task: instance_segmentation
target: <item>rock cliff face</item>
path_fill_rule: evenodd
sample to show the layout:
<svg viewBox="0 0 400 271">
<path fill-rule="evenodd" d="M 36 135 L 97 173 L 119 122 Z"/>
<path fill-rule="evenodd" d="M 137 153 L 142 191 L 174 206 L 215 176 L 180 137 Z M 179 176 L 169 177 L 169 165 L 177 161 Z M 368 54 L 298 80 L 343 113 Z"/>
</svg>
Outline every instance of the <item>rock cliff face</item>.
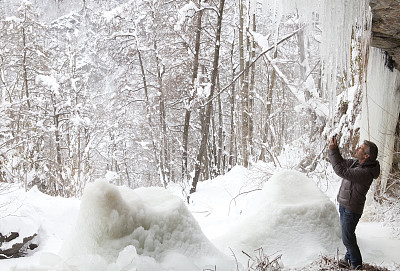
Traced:
<svg viewBox="0 0 400 271">
<path fill-rule="evenodd" d="M 374 47 L 380 48 L 388 53 L 388 67 L 393 68 L 400 69 L 400 0 L 370 0 L 370 7 L 371 7 L 373 16 L 372 21 L 372 41 L 371 45 Z"/>
</svg>

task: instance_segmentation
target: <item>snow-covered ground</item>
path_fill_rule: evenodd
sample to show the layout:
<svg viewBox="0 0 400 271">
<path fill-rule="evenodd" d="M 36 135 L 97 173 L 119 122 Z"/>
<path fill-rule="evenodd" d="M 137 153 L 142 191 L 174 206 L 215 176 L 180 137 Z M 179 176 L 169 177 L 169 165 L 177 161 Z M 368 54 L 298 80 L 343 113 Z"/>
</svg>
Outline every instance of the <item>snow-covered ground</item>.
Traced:
<svg viewBox="0 0 400 271">
<path fill-rule="evenodd" d="M 292 170 L 271 170 L 257 164 L 250 170 L 237 166 L 226 174 L 215 179 L 199 183 L 197 192 L 191 195 L 187 205 L 187 198 L 182 194 L 180 185 L 171 185 L 168 190 L 160 188 L 143 188 L 132 190 L 125 187 L 117 187 L 103 180 L 88 185 L 81 200 L 46 196 L 34 188 L 27 192 L 16 190 L 0 196 L 1 203 L 8 202 L 0 210 L 0 233 L 19 231 L 23 237 L 38 232 L 37 241 L 39 246 L 24 258 L 0 260 L 0 270 L 80 270 L 113 271 L 132 270 L 161 271 L 174 270 L 178 271 L 199 270 L 246 270 L 250 256 L 257 256 L 261 247 L 264 254 L 273 258 L 281 254 L 281 264 L 287 269 L 303 268 L 323 255 L 335 258 L 338 248 L 340 255 L 345 251 L 340 239 L 337 207 L 333 200 L 340 181 L 333 176 L 322 193 L 314 180 L 299 172 Z M 393 236 L 390 229 L 377 222 L 361 222 L 357 229 L 359 243 L 365 262 L 382 266 L 395 270 L 400 264 L 400 241 Z M 3 244 L 2 249 L 11 244 Z M 328 180 L 318 180 L 323 183 Z"/>
</svg>

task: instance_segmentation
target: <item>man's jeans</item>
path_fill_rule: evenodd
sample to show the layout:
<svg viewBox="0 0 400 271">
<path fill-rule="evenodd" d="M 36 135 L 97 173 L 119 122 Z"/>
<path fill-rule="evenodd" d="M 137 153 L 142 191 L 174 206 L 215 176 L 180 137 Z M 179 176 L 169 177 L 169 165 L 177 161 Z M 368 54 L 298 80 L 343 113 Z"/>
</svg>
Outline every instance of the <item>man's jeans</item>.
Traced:
<svg viewBox="0 0 400 271">
<path fill-rule="evenodd" d="M 345 261 L 350 262 L 352 266 L 357 267 L 355 266 L 362 265 L 362 259 L 360 251 L 357 243 L 355 231 L 357 225 L 361 215 L 353 213 L 349 210 L 345 208 L 341 205 L 339 205 L 340 220 L 342 235 L 342 239 L 343 243 L 347 249 L 345 257 Z"/>
</svg>

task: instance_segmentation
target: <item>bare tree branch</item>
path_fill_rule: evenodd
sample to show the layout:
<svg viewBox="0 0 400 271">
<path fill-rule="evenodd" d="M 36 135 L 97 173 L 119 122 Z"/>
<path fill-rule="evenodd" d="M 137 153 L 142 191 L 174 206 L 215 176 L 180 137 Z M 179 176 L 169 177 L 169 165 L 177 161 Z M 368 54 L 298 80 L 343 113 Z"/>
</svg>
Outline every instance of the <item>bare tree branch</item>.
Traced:
<svg viewBox="0 0 400 271">
<path fill-rule="evenodd" d="M 256 62 L 263 56 L 268 52 L 275 48 L 276 48 L 276 46 L 287 40 L 293 36 L 298 32 L 304 28 L 305 27 L 301 27 L 290 34 L 286 36 L 279 41 L 274 45 L 270 47 L 264 51 L 258 56 L 243 70 L 233 79 L 233 81 L 223 88 L 213 97 L 212 97 L 205 103 L 202 105 L 204 106 L 208 103 L 212 101 L 213 99 L 226 90 L 231 86 L 240 78 L 242 74 L 248 70 L 249 68 L 253 66 L 255 62 Z"/>
</svg>

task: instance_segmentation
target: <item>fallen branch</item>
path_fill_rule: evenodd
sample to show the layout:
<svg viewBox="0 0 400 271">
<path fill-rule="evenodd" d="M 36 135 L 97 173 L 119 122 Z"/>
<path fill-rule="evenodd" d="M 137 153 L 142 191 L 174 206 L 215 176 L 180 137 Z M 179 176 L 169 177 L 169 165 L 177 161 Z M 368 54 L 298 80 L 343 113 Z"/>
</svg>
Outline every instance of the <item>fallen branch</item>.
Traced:
<svg viewBox="0 0 400 271">
<path fill-rule="evenodd" d="M 32 242 L 37 235 L 36 233 L 31 236 L 30 236 L 23 238 L 22 243 L 17 243 L 13 244 L 11 248 L 7 249 L 4 250 L 0 249 L 0 259 L 5 259 L 23 257 L 26 253 L 27 249 L 32 250 L 38 247 L 38 245 Z M 6 242 L 10 242 L 20 236 L 17 232 L 12 232 L 9 236 L 5 236 L 0 233 L 0 243 Z"/>
<path fill-rule="evenodd" d="M 264 254 L 263 250 L 264 249 L 260 248 L 259 249 L 255 250 L 259 252 L 259 254 L 255 259 L 249 255 L 249 254 L 243 251 L 241 252 L 245 254 L 248 258 L 254 262 L 250 265 L 249 265 L 247 270 L 264 271 L 277 271 L 282 270 L 282 268 L 280 262 L 282 254 L 277 256 L 272 260 L 270 260 L 268 256 Z"/>
</svg>

